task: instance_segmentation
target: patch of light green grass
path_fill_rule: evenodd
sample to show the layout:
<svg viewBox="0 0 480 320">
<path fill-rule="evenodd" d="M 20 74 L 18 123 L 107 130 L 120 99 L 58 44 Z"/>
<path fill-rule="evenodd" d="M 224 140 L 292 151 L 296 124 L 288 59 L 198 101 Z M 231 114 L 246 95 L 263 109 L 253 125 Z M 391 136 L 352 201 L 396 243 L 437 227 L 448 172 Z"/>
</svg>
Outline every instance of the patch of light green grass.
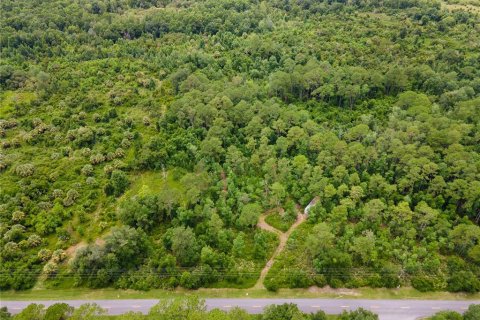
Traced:
<svg viewBox="0 0 480 320">
<path fill-rule="evenodd" d="M 268 224 L 277 229 L 283 232 L 286 232 L 295 221 L 295 219 L 286 219 L 279 214 L 281 213 L 275 212 L 266 217 L 265 220 Z"/>
<path fill-rule="evenodd" d="M 405 288 L 393 289 L 376 288 L 338 289 L 322 288 L 314 290 L 308 289 L 281 289 L 276 292 L 271 292 L 264 289 L 244 289 L 222 288 L 204 288 L 196 290 L 179 289 L 173 290 L 154 289 L 149 291 L 121 290 L 111 288 L 103 289 L 72 288 L 64 289 L 34 289 L 22 291 L 5 291 L 0 293 L 1 299 L 6 300 L 63 300 L 84 299 L 88 300 L 103 299 L 153 299 L 180 298 L 191 295 L 195 295 L 201 298 L 308 298 L 367 299 L 414 299 L 437 300 L 476 300 L 480 299 L 480 294 L 475 294 L 440 292 L 428 292 L 424 293 L 409 287 Z"/>
<path fill-rule="evenodd" d="M 8 91 L 6 91 L 2 94 L 0 94 L 0 118 L 4 118 L 8 116 L 13 110 L 15 103 L 28 103 L 35 98 L 35 93 L 31 92 Z"/>
<path fill-rule="evenodd" d="M 126 192 L 122 198 L 126 198 L 131 197 L 135 195 L 146 195 L 157 194 L 161 192 L 167 188 L 179 190 L 183 194 L 185 190 L 183 185 L 176 178 L 173 170 L 163 172 L 161 171 L 155 171 L 145 172 L 140 174 L 133 178 L 133 180 L 130 189 Z"/>
</svg>

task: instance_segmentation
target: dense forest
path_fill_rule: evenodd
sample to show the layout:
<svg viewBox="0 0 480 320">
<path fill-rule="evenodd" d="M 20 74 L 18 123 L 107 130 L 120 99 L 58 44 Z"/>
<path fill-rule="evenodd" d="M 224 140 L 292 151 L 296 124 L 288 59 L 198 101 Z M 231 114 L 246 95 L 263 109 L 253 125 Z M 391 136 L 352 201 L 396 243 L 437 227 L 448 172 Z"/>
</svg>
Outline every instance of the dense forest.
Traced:
<svg viewBox="0 0 480 320">
<path fill-rule="evenodd" d="M 4 0 L 0 2 L 0 290 L 80 286 L 127 288 L 145 290 L 152 288 L 252 287 L 272 254 L 277 254 L 263 284 L 269 290 L 328 285 L 335 288 L 412 286 L 422 291 L 479 292 L 480 288 L 480 7 L 479 1 L 375 0 Z M 258 227 L 259 218 L 276 231 Z M 314 204 L 307 213 L 303 210 L 314 198 Z M 305 223 L 293 224 L 304 216 Z"/>
<path fill-rule="evenodd" d="M 279 305 L 271 305 L 266 307 L 261 314 L 252 315 L 239 308 L 234 308 L 227 312 L 217 309 L 207 311 L 204 301 L 194 297 L 184 300 L 165 300 L 152 307 L 147 315 L 132 312 L 119 316 L 108 316 L 106 310 L 95 304 L 84 304 L 77 308 L 72 307 L 65 303 L 56 303 L 47 308 L 40 304 L 31 304 L 19 313 L 12 316 L 5 307 L 0 309 L 0 320 L 7 320 L 150 320 L 235 320 L 359 320 L 379 320 L 378 315 L 362 308 L 352 311 L 344 311 L 339 315 L 327 315 L 321 310 L 314 313 L 306 314 L 300 311 L 297 305 L 290 303 Z M 480 315 L 480 305 L 471 304 L 463 314 L 452 311 L 441 311 L 426 320 L 477 320 Z"/>
</svg>

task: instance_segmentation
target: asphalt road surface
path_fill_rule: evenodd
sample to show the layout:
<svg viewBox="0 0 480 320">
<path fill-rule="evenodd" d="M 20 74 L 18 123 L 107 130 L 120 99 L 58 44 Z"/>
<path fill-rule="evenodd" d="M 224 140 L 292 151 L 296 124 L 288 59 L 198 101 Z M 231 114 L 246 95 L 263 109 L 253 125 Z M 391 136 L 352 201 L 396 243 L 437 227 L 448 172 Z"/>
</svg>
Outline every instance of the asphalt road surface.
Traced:
<svg viewBox="0 0 480 320">
<path fill-rule="evenodd" d="M 272 304 L 295 303 L 304 312 L 308 313 L 322 310 L 329 314 L 338 314 L 345 310 L 354 310 L 361 307 L 372 311 L 378 314 L 381 320 L 412 320 L 417 319 L 431 315 L 441 310 L 452 310 L 462 313 L 467 309 L 470 304 L 480 304 L 480 301 L 456 301 L 434 300 L 374 300 L 344 299 L 206 299 L 206 305 L 208 310 L 218 308 L 224 310 L 228 310 L 234 307 L 239 307 L 244 309 L 251 313 L 261 313 L 264 307 Z M 147 300 L 134 299 L 130 300 L 76 300 L 54 301 L 0 301 L 1 307 L 6 306 L 10 312 L 14 314 L 19 312 L 29 304 L 34 302 L 48 306 L 57 302 L 64 302 L 76 307 L 85 303 L 96 303 L 113 315 L 121 314 L 131 311 L 147 313 L 152 306 L 156 304 L 158 300 L 151 299 Z"/>
</svg>

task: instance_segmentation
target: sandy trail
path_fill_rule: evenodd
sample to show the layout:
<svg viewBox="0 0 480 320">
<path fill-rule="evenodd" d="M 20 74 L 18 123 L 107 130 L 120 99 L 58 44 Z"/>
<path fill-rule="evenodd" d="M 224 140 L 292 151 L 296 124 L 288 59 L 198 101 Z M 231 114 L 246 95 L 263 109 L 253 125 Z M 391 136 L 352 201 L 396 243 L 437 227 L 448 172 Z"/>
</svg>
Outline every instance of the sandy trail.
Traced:
<svg viewBox="0 0 480 320">
<path fill-rule="evenodd" d="M 265 218 L 271 213 L 275 211 L 273 210 L 268 211 L 261 215 L 257 224 L 257 227 L 270 232 L 277 234 L 279 238 L 279 244 L 275 251 L 262 270 L 260 276 L 255 285 L 254 288 L 261 289 L 259 288 L 264 288 L 264 281 L 266 276 L 270 270 L 273 264 L 275 259 L 284 249 L 286 245 L 288 239 L 292 232 L 302 223 L 306 220 L 306 215 L 303 211 L 301 207 L 297 205 L 296 209 L 297 213 L 297 219 L 290 227 L 285 233 L 273 227 L 266 222 Z"/>
</svg>

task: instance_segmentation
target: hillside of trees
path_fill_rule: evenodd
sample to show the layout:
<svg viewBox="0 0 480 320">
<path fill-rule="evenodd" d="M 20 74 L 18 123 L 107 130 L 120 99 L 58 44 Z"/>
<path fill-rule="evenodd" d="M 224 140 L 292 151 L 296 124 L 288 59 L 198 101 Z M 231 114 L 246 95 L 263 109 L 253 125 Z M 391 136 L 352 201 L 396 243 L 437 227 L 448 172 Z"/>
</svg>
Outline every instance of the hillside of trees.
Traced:
<svg viewBox="0 0 480 320">
<path fill-rule="evenodd" d="M 276 212 L 265 220 L 285 232 L 312 198 L 318 200 L 303 224 L 293 231 L 265 280 L 266 289 L 320 287 L 412 287 L 425 291 L 479 292 L 480 284 L 480 18 L 475 1 L 393 0 L 94 0 L 2 0 L 0 8 L 0 289 L 91 287 L 109 287 L 145 290 L 153 288 L 252 287 L 280 242 L 276 234 L 257 227 L 258 218 L 265 212 Z"/>
</svg>

